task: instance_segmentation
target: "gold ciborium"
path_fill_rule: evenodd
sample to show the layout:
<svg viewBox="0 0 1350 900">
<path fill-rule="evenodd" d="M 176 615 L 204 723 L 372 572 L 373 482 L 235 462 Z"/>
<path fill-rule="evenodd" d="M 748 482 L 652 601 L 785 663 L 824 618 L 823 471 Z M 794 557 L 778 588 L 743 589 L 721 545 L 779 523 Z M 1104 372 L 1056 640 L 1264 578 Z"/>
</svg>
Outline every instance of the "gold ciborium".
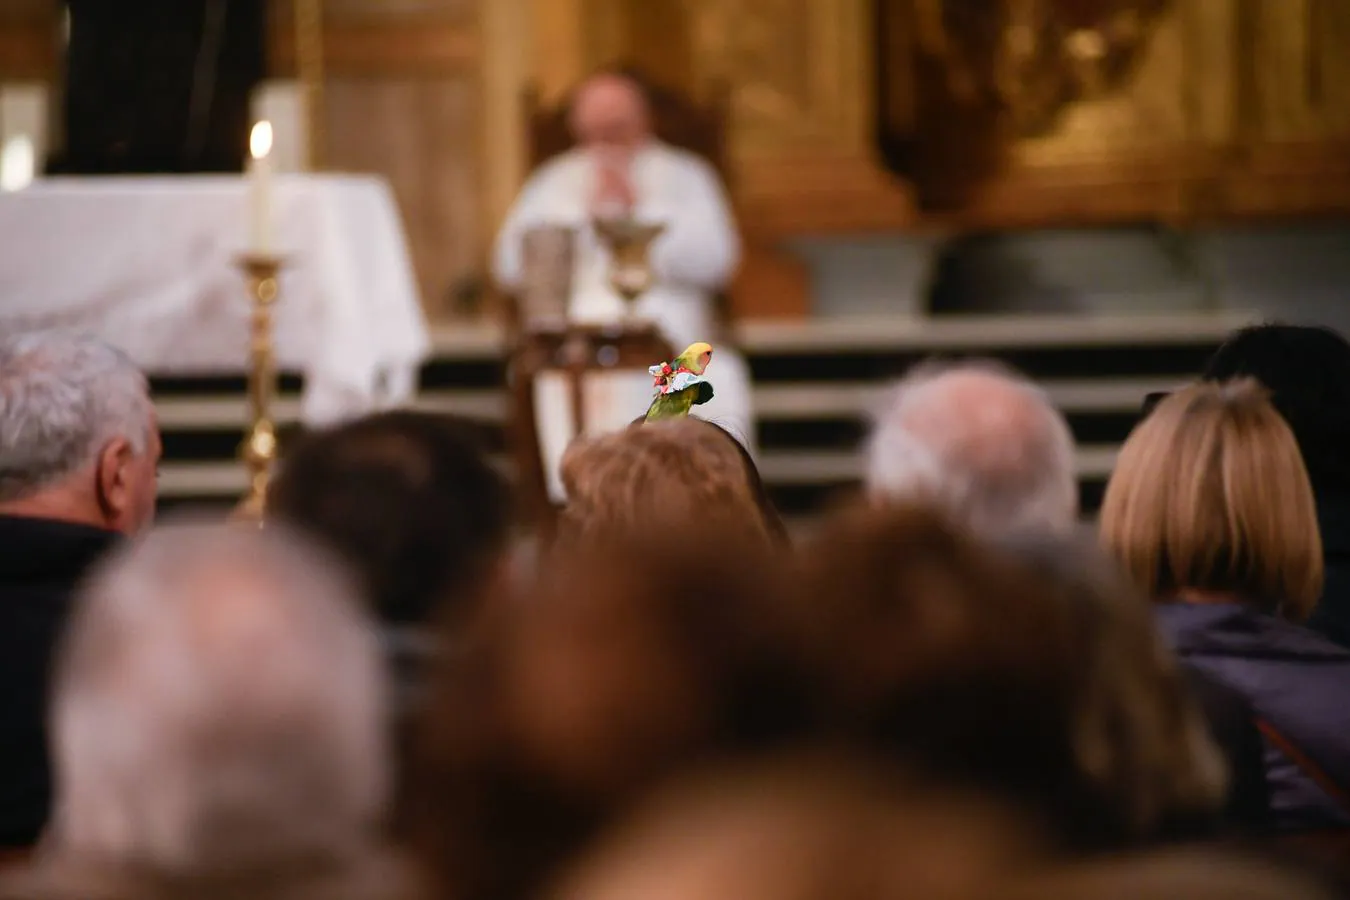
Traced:
<svg viewBox="0 0 1350 900">
<path fill-rule="evenodd" d="M 279 273 L 284 261 L 275 255 L 249 254 L 239 258 L 237 263 L 245 275 L 251 304 L 248 383 L 249 413 L 249 429 L 238 451 L 248 473 L 248 492 L 236 510 L 238 518 L 261 523 L 265 510 L 267 490 L 277 453 L 277 442 L 271 406 L 276 389 L 277 377 L 272 328 L 272 308 L 279 294 Z"/>
<path fill-rule="evenodd" d="M 652 286 L 654 278 L 649 257 L 650 245 L 666 229 L 664 223 L 643 223 L 631 218 L 595 218 L 593 224 L 596 234 L 610 252 L 611 260 L 608 279 L 611 287 L 624 301 L 627 312 L 630 316 L 633 303 Z"/>
</svg>

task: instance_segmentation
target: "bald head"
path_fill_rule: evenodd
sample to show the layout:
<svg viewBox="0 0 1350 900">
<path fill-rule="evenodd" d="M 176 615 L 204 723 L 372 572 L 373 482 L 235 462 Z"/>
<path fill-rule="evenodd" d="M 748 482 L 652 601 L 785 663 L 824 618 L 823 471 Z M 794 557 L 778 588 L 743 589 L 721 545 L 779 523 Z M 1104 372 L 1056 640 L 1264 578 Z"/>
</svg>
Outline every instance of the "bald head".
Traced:
<svg viewBox="0 0 1350 900">
<path fill-rule="evenodd" d="M 985 538 L 1002 538 L 1025 532 L 1061 532 L 1073 527 L 1078 505 L 1073 439 L 1065 420 L 1036 385 L 995 362 L 919 366 L 900 383 L 878 416 L 866 453 L 866 484 L 869 494 L 878 499 L 925 500 L 937 503 Z"/>
<path fill-rule="evenodd" d="M 580 86 L 573 102 L 570 124 L 577 142 L 588 148 L 631 152 L 650 138 L 650 120 L 648 107 L 641 88 L 630 78 L 614 73 L 602 73 L 592 77 Z"/>
</svg>

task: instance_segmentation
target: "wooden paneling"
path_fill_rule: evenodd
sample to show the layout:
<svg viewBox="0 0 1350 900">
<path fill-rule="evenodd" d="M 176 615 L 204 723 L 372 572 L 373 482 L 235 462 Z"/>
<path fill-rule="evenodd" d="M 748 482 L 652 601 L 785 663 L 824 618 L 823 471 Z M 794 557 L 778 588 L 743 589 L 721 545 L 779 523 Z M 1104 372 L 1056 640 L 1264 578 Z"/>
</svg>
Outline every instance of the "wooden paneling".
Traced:
<svg viewBox="0 0 1350 900">
<path fill-rule="evenodd" d="M 586 0 L 529 0 L 532 23 L 531 50 L 533 58 L 530 75 L 546 100 L 553 101 L 562 96 L 583 77 L 592 64 L 588 56 Z M 522 91 L 527 87 L 527 83 L 519 86 Z"/>
<path fill-rule="evenodd" d="M 473 23 L 411 20 L 407 21 L 327 24 L 324 29 L 323 49 L 325 70 L 332 76 L 420 76 L 437 77 L 474 72 L 480 61 L 479 33 Z M 269 36 L 269 65 L 274 77 L 294 77 L 296 40 L 293 27 L 283 24 L 273 28 Z"/>
<path fill-rule="evenodd" d="M 843 153 L 858 155 L 871 150 L 873 107 L 870 0 L 691 0 L 690 11 L 695 89 L 712 82 L 727 83 L 733 92 L 732 150 L 748 166 L 766 157 L 797 156 L 805 152 L 827 156 Z"/>
<path fill-rule="evenodd" d="M 55 75 L 58 63 L 57 50 L 57 37 L 54 26 L 44 23 L 0 23 L 0 80 L 51 80 Z"/>
<path fill-rule="evenodd" d="M 324 29 L 325 66 L 332 75 L 378 75 L 387 74 L 439 76 L 451 73 L 472 72 L 480 63 L 480 47 L 476 22 L 415 19 L 406 21 L 330 22 Z M 45 80 L 54 77 L 58 63 L 58 41 L 54 23 L 21 21 L 16 23 L 0 20 L 0 78 Z M 273 77 L 284 78 L 295 76 L 295 30 L 289 19 L 274 17 L 269 33 L 269 68 Z"/>
<path fill-rule="evenodd" d="M 490 243 L 498 223 L 504 220 L 527 173 L 527 155 L 523 89 L 531 80 L 532 49 L 537 28 L 531 17 L 531 0 L 493 0 L 483 5 L 480 20 L 480 32 L 484 50 L 479 68 L 482 89 L 483 227 L 485 248 Z"/>
<path fill-rule="evenodd" d="M 1242 152 L 1183 143 L 1117 158 L 1017 167 L 985 184 L 963 210 L 945 215 L 920 214 L 908 200 L 906 184 L 895 176 L 877 172 L 867 160 L 806 158 L 762 162 L 755 173 L 764 184 L 792 184 L 792 190 L 765 191 L 741 201 L 742 226 L 759 242 L 771 242 L 804 234 L 978 229 L 982 230 L 1091 226 L 1157 221 L 1183 226 L 1350 216 L 1350 141 L 1312 141 L 1261 145 Z"/>
<path fill-rule="evenodd" d="M 325 167 L 340 171 L 374 172 L 388 179 L 399 202 L 425 307 L 432 316 L 446 312 L 458 287 L 481 270 L 485 247 L 483 152 L 482 56 L 478 18 L 479 0 L 323 0 L 324 62 Z M 294 68 L 293 11 L 288 0 L 273 3 L 271 36 L 274 70 L 283 77 Z"/>
<path fill-rule="evenodd" d="M 746 246 L 738 273 L 730 289 L 733 318 L 737 320 L 777 318 L 799 318 L 809 315 L 811 286 L 809 269 L 802 261 L 772 246 L 751 242 Z"/>
<path fill-rule="evenodd" d="M 433 313 L 444 311 L 457 281 L 479 270 L 482 244 L 478 129 L 480 113 L 478 87 L 473 78 L 458 76 L 437 79 L 398 77 L 362 78 L 337 77 L 329 79 L 325 92 L 328 133 L 327 160 L 338 170 L 376 172 L 390 180 L 403 216 L 426 308 Z"/>
</svg>

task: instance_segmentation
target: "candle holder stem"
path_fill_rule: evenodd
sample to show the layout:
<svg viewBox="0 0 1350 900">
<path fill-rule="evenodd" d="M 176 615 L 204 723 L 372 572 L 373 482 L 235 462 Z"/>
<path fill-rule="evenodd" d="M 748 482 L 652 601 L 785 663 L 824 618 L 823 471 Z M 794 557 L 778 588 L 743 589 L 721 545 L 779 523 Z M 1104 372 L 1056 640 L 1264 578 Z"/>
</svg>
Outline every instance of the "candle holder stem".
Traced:
<svg viewBox="0 0 1350 900">
<path fill-rule="evenodd" d="M 248 385 L 249 418 L 247 433 L 239 449 L 239 456 L 248 473 L 248 490 L 238 510 L 240 517 L 261 522 L 265 511 L 268 486 L 277 454 L 276 428 L 272 413 L 272 403 L 276 392 L 277 378 L 273 333 L 272 310 L 279 293 L 279 273 L 283 261 L 275 256 L 251 254 L 241 258 L 237 263 L 245 275 L 251 304 L 250 319 Z"/>
</svg>

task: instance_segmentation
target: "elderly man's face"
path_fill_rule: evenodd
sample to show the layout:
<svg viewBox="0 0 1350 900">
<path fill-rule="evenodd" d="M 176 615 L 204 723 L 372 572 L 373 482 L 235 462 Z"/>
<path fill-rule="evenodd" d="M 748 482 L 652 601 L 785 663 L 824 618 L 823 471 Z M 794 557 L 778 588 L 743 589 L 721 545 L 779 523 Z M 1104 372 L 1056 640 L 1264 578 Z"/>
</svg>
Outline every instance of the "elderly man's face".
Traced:
<svg viewBox="0 0 1350 900">
<path fill-rule="evenodd" d="M 630 153 L 650 137 L 648 112 L 640 91 L 632 82 L 619 76 L 604 75 L 595 77 L 584 85 L 578 93 L 572 115 L 572 127 L 577 141 L 586 148 Z"/>
</svg>

